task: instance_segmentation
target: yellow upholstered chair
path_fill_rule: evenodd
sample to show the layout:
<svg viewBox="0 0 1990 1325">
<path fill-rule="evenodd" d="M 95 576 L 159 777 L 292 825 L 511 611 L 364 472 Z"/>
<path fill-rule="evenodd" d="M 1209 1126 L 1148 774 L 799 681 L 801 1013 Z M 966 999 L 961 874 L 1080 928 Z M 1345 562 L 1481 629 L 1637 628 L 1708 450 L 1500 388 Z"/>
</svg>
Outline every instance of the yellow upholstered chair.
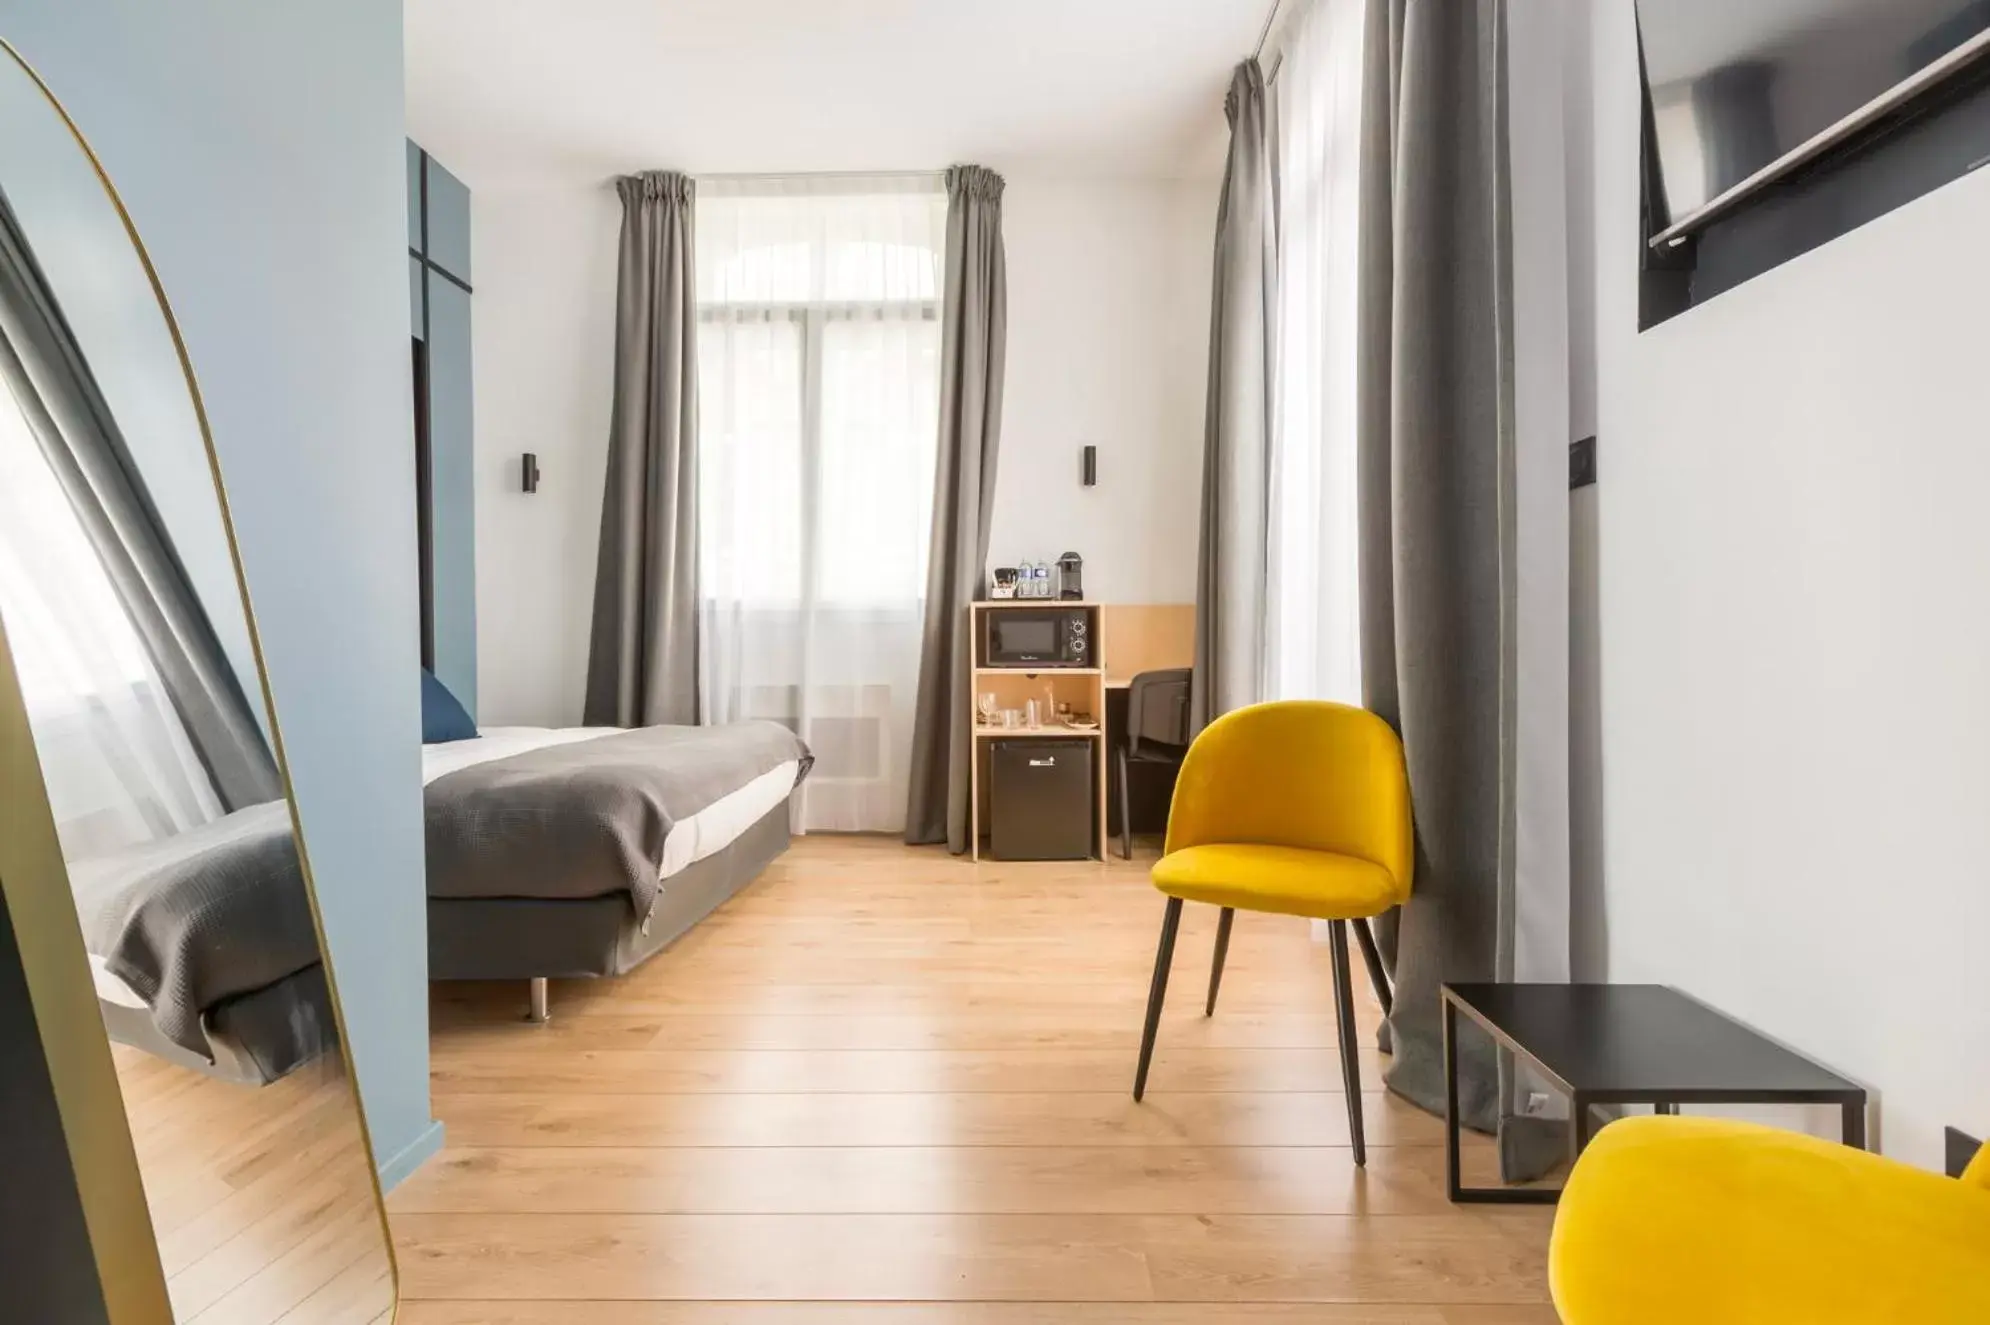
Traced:
<svg viewBox="0 0 1990 1325">
<path fill-rule="evenodd" d="M 1347 937 L 1351 921 L 1378 995 L 1386 1011 L 1393 1000 L 1367 920 L 1403 903 L 1411 892 L 1413 847 L 1410 795 L 1401 743 L 1384 720 L 1360 708 L 1318 701 L 1288 701 L 1251 706 L 1220 717 L 1197 736 L 1184 759 L 1174 794 L 1163 856 L 1152 869 L 1152 882 L 1167 898 L 1134 1089 L 1137 1101 L 1144 1093 L 1183 904 L 1191 900 L 1221 907 L 1205 1013 L 1213 1014 L 1236 907 L 1331 921 L 1331 949 L 1353 1154 L 1358 1165 L 1366 1162 Z"/>
<path fill-rule="evenodd" d="M 1558 1206 L 1549 1255 L 1554 1301 L 1565 1325 L 1945 1325 L 1990 1322 L 1990 1146 L 1958 1181 L 1841 1145 L 1751 1124 L 1706 1118 L 1636 1117 L 1604 1126 L 1573 1168 Z"/>
</svg>

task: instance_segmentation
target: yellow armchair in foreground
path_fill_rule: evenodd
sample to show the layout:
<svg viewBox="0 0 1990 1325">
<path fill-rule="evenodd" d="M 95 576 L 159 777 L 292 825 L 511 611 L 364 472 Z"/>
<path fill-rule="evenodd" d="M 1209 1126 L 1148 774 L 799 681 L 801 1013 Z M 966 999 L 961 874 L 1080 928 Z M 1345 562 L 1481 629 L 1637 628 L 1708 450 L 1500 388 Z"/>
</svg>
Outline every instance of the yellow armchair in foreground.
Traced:
<svg viewBox="0 0 1990 1325">
<path fill-rule="evenodd" d="M 1566 1325 L 1980 1325 L 1990 1321 L 1990 1146 L 1958 1181 L 1840 1145 L 1752 1124 L 1702 1118 L 1636 1117 L 1605 1126 L 1574 1167 L 1558 1207 L 1549 1255 L 1554 1301 Z"/>
</svg>

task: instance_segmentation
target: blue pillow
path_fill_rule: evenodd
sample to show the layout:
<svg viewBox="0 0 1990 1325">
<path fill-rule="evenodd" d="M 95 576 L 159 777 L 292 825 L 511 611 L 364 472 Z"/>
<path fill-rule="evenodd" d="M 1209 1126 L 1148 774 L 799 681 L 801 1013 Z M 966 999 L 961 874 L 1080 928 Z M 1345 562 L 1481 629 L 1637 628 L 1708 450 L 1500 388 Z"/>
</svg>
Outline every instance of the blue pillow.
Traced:
<svg viewBox="0 0 1990 1325">
<path fill-rule="evenodd" d="M 476 724 L 455 696 L 428 669 L 422 669 L 422 719 L 424 744 L 443 743 L 475 738 L 479 735 Z"/>
</svg>

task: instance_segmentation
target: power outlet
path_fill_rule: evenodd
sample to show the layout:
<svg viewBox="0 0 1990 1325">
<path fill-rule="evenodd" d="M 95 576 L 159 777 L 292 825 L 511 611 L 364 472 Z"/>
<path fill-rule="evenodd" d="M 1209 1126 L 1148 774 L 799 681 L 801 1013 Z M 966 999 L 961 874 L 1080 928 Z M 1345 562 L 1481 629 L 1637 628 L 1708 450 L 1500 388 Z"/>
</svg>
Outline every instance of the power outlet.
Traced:
<svg viewBox="0 0 1990 1325">
<path fill-rule="evenodd" d="M 1597 480 L 1596 436 L 1589 436 L 1570 443 L 1569 451 L 1570 473 L 1569 486 L 1571 490 L 1595 484 Z"/>
</svg>

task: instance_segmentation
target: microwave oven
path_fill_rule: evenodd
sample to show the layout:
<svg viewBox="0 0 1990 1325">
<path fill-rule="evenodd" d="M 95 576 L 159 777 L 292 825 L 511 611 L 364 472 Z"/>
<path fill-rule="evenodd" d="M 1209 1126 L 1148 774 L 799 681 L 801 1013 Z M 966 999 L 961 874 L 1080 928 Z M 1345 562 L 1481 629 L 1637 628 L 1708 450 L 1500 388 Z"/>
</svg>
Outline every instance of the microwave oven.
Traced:
<svg viewBox="0 0 1990 1325">
<path fill-rule="evenodd" d="M 1041 608 L 1002 608 L 983 611 L 983 636 L 980 645 L 982 667 L 1079 668 L 1094 666 L 1091 651 L 1091 609 L 1047 605 Z"/>
</svg>

